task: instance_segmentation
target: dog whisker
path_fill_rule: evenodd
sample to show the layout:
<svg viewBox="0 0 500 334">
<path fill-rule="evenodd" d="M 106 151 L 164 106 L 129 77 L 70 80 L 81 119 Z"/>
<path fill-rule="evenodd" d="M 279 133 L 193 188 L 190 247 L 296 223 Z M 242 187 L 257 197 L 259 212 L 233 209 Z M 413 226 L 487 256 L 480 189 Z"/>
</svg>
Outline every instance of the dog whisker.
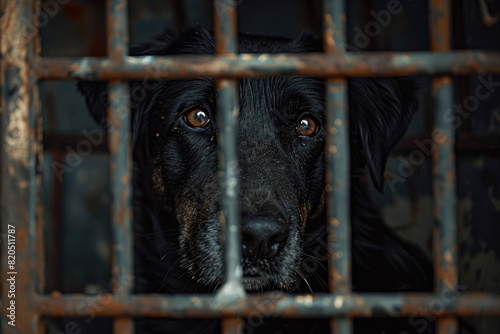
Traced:
<svg viewBox="0 0 500 334">
<path fill-rule="evenodd" d="M 166 230 L 157 231 L 150 233 L 143 234 L 135 236 L 138 238 L 142 238 L 152 236 L 160 235 L 164 236 L 173 235 L 177 235 L 178 233 L 178 229 L 164 229 Z M 171 232 L 173 234 L 164 234 L 167 232 Z"/>
<path fill-rule="evenodd" d="M 300 272 L 302 271 L 298 270 L 296 272 L 302 279 L 306 284 L 308 287 L 311 293 L 313 293 L 313 290 L 309 284 L 309 283 L 302 273 Z"/>
</svg>

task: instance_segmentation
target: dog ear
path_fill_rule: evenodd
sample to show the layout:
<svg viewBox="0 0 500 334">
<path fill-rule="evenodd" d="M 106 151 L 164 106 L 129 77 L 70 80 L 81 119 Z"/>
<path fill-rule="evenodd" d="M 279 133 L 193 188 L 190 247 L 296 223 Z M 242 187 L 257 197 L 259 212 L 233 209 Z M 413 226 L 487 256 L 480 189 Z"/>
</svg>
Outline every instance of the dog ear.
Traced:
<svg viewBox="0 0 500 334">
<path fill-rule="evenodd" d="M 108 99 L 108 88 L 106 82 L 88 81 L 79 80 L 77 84 L 78 91 L 84 96 L 88 110 L 98 124 L 102 125 L 102 120 L 107 117 Z M 159 36 L 153 41 L 145 43 L 139 46 L 130 48 L 130 55 L 154 55 L 167 54 L 167 51 L 175 39 L 174 33 L 167 32 Z"/>
<path fill-rule="evenodd" d="M 411 81 L 399 78 L 357 78 L 349 80 L 349 107 L 351 132 L 356 133 L 362 147 L 364 159 L 376 188 L 381 192 L 383 190 L 385 166 L 387 158 L 391 150 L 398 142 L 404 134 L 412 118 L 418 107 L 415 84 Z M 355 155 L 358 148 L 354 148 L 353 154 Z"/>
<path fill-rule="evenodd" d="M 180 31 L 167 29 L 166 31 L 150 41 L 134 47 L 130 47 L 130 55 L 134 56 L 145 55 L 151 55 L 155 56 L 162 55 L 187 54 L 214 54 L 214 47 L 213 38 L 208 31 L 197 26 Z M 108 97 L 107 82 L 83 81 L 77 83 L 78 90 L 85 98 L 88 109 L 96 121 L 100 124 L 107 117 Z M 130 88 L 140 84 L 140 81 L 130 82 Z"/>
</svg>

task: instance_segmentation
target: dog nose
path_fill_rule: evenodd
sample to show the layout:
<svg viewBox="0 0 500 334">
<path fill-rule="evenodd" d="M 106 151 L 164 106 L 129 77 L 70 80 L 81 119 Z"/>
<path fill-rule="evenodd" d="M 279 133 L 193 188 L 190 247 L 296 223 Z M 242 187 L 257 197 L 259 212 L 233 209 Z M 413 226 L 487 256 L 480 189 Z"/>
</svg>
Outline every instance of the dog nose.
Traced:
<svg viewBox="0 0 500 334">
<path fill-rule="evenodd" d="M 282 217 L 278 216 L 250 216 L 248 217 L 243 217 L 242 232 L 242 252 L 244 257 L 248 257 L 260 259 L 269 258 L 277 255 L 282 248 L 288 237 L 289 231 L 288 225 Z"/>
</svg>

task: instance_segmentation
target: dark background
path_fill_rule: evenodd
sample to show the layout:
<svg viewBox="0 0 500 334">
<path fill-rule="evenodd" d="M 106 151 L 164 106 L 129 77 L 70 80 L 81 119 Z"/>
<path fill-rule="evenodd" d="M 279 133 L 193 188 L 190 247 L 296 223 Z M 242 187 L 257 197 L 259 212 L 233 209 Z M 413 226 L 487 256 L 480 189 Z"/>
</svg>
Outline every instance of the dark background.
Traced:
<svg viewBox="0 0 500 334">
<path fill-rule="evenodd" d="M 72 155 L 82 137 L 82 130 L 96 130 L 97 126 L 88 114 L 82 97 L 76 92 L 76 82 L 46 82 L 41 87 L 44 117 L 44 202 L 47 239 L 47 291 L 96 293 L 107 288 L 110 278 L 110 247 L 108 167 L 105 144 L 92 146 L 92 153 L 76 162 Z M 457 140 L 457 209 L 459 240 L 459 283 L 463 291 L 500 292 L 500 103 L 500 86 L 460 123 Z M 348 1 L 348 47 L 355 52 L 378 51 L 416 51 L 429 49 L 427 1 L 400 0 L 402 11 L 382 25 L 374 14 L 387 9 L 388 0 L 360 1 Z M 41 8 L 50 18 L 41 27 L 43 55 L 72 57 L 105 56 L 106 48 L 104 0 L 69 0 L 54 9 Z M 417 243 L 431 255 L 432 249 L 433 206 L 430 157 L 426 156 L 425 162 L 413 164 L 413 171 L 398 184 L 387 185 L 380 202 L 388 224 L 403 237 Z M 239 32 L 293 38 L 302 31 L 308 30 L 321 35 L 321 1 L 291 0 L 238 0 Z M 148 0 L 131 0 L 129 4 L 130 42 L 134 45 L 144 42 L 168 27 L 180 27 L 195 24 L 211 29 L 212 21 L 211 0 L 168 1 Z M 479 0 L 453 1 L 453 49 L 500 49 L 500 23 L 489 27 L 483 23 Z M 403 161 L 410 161 L 410 156 L 415 150 L 415 139 L 426 140 L 433 128 L 432 102 L 429 77 L 419 76 L 415 79 L 420 86 L 421 106 L 406 137 L 393 153 L 386 168 L 396 175 Z M 454 77 L 455 103 L 461 106 L 481 83 L 480 76 Z M 500 320 L 492 318 L 474 319 L 479 333 L 500 333 Z M 105 321 L 81 322 L 82 332 L 99 332 L 110 323 Z M 500 1 L 486 0 L 490 13 L 500 15 Z M 359 31 L 366 33 L 378 23 L 380 30 L 361 41 Z M 67 166 L 63 173 L 54 171 L 54 162 Z M 56 333 L 57 323 L 49 324 L 49 333 Z M 495 75 L 492 80 L 500 83 L 500 75 Z"/>
</svg>

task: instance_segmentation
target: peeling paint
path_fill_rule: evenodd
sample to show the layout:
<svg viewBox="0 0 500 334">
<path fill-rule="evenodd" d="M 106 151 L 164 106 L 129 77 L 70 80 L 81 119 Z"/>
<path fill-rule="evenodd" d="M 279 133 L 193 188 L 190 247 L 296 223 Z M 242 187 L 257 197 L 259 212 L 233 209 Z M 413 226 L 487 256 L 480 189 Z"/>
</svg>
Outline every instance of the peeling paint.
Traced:
<svg viewBox="0 0 500 334">
<path fill-rule="evenodd" d="M 44 315 L 59 316 L 86 316 L 82 313 L 81 304 L 86 305 L 88 310 L 94 311 L 96 317 L 111 317 L 126 314 L 132 317 L 150 316 L 155 317 L 180 317 L 185 316 L 211 318 L 240 316 L 245 317 L 251 316 L 258 309 L 268 317 L 307 318 L 311 317 L 324 318 L 341 316 L 368 317 L 393 317 L 414 315 L 419 316 L 448 316 L 456 313 L 465 316 L 482 314 L 494 316 L 500 314 L 500 296 L 465 292 L 448 302 L 440 295 L 425 293 L 394 293 L 338 294 L 290 295 L 282 293 L 270 293 L 258 295 L 250 295 L 245 298 L 232 300 L 222 299 L 212 296 L 195 296 L 183 295 L 173 296 L 151 295 L 133 295 L 119 299 L 110 294 L 105 296 L 106 308 L 95 308 L 103 299 L 84 295 L 36 296 L 37 311 Z M 429 307 L 435 300 L 439 300 L 446 304 L 444 308 L 435 308 Z"/>
<path fill-rule="evenodd" d="M 228 54 L 217 56 L 204 55 L 180 56 L 149 56 L 125 57 L 120 63 L 108 58 L 43 58 L 34 61 L 34 72 L 40 80 L 62 80 L 75 79 L 98 80 L 127 80 L 142 79 L 154 73 L 155 79 L 173 79 L 190 77 L 236 78 L 241 76 L 256 77 L 283 74 L 309 75 L 323 77 L 364 76 L 403 76 L 421 74 L 439 74 L 448 72 L 455 75 L 463 75 L 487 73 L 500 73 L 500 52 L 490 51 L 470 51 L 436 52 L 421 51 L 417 52 L 375 52 L 331 54 L 323 54 L 313 53 L 293 55 L 265 54 L 265 55 Z"/>
</svg>

